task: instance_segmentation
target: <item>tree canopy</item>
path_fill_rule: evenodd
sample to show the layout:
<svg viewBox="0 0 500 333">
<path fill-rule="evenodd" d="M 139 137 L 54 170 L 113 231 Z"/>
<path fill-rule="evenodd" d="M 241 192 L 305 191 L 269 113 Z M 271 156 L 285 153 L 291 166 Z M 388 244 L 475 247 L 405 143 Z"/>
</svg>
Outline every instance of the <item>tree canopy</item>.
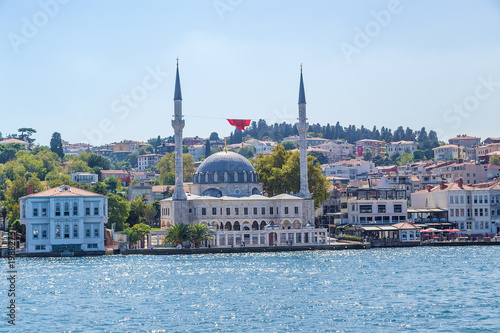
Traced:
<svg viewBox="0 0 500 333">
<path fill-rule="evenodd" d="M 300 154 L 298 151 L 293 153 L 285 150 L 281 144 L 273 149 L 273 154 L 267 155 L 259 154 L 253 161 L 256 170 L 259 174 L 259 178 L 263 183 L 265 192 L 269 195 L 273 196 L 284 193 L 298 193 L 300 188 Z M 309 155 L 307 159 L 308 169 L 308 181 L 309 189 L 315 202 L 315 207 L 319 207 L 328 197 L 329 182 L 322 173 L 321 167 L 314 157 Z"/>
</svg>

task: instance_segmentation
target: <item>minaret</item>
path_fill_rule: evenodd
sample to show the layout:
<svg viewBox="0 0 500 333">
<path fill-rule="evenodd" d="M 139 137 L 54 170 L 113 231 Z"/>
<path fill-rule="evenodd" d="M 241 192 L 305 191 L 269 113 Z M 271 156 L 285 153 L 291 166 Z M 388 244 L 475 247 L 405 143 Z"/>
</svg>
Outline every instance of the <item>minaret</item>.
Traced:
<svg viewBox="0 0 500 333">
<path fill-rule="evenodd" d="M 305 95 L 302 72 L 302 64 L 301 67 L 300 77 L 299 98 L 298 102 L 299 110 L 299 121 L 297 124 L 297 129 L 299 133 L 299 140 L 300 162 L 300 185 L 299 196 L 303 198 L 310 199 L 311 197 L 308 186 L 307 156 L 307 138 L 306 136 L 308 128 L 307 120 L 306 115 L 306 102 Z"/>
<path fill-rule="evenodd" d="M 183 139 L 182 132 L 186 122 L 182 118 L 182 99 L 180 83 L 178 64 L 178 57 L 177 59 L 177 66 L 175 87 L 174 98 L 174 118 L 172 121 L 172 126 L 174 130 L 175 136 L 175 190 L 172 197 L 173 200 L 185 200 L 187 199 L 186 195 L 184 191 L 183 182 L 183 150 L 182 143 Z"/>
</svg>

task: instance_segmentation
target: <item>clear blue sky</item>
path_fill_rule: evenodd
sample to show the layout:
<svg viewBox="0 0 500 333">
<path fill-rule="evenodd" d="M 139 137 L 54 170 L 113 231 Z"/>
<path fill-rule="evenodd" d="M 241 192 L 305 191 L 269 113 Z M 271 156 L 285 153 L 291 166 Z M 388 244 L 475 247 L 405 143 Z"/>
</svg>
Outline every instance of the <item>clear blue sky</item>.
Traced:
<svg viewBox="0 0 500 333">
<path fill-rule="evenodd" d="M 438 130 L 441 140 L 462 133 L 483 137 L 500 136 L 498 125 L 500 106 L 500 0 L 399 1 L 399 6 L 392 1 L 300 1 L 221 0 L 175 1 L 73 0 L 55 7 L 56 0 L 27 1 L 0 0 L 0 130 L 3 134 L 16 132 L 19 127 L 35 127 L 37 143 L 48 144 L 52 133 L 58 131 L 67 141 L 101 143 L 128 139 L 143 140 L 160 135 L 164 137 L 174 134 L 170 122 L 173 112 L 175 60 L 179 56 L 183 101 L 183 111 L 186 116 L 185 136 L 208 136 L 213 130 L 223 137 L 233 129 L 223 118 L 246 118 L 296 122 L 300 66 L 303 62 L 308 118 L 311 123 L 336 123 L 395 128 L 400 125 Z M 135 96 L 127 107 L 122 98 L 134 92 Z M 147 73 L 160 70 L 156 81 Z M 463 107 L 454 110 L 456 102 Z"/>
</svg>

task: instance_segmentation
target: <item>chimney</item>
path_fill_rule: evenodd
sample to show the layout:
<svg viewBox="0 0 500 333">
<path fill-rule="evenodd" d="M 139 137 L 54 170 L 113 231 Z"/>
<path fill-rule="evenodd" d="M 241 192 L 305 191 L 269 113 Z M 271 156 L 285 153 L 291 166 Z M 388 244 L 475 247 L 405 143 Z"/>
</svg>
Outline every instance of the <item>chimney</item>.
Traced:
<svg viewBox="0 0 500 333">
<path fill-rule="evenodd" d="M 440 189 L 442 190 L 446 188 L 445 183 L 443 180 L 440 182 Z"/>
<path fill-rule="evenodd" d="M 31 185 L 28 185 L 28 195 L 32 195 L 34 193 L 33 189 L 33 185 L 29 184 Z"/>
<path fill-rule="evenodd" d="M 458 183 L 459 188 L 463 188 L 463 178 L 459 178 L 457 183 Z"/>
</svg>

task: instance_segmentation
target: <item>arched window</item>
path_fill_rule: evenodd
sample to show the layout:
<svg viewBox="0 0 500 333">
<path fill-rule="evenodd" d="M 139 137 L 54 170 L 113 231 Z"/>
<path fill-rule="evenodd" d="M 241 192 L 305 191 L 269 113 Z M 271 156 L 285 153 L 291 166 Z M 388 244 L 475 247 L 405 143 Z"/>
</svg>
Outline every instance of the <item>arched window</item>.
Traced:
<svg viewBox="0 0 500 333">
<path fill-rule="evenodd" d="M 224 182 L 226 182 L 227 184 L 228 180 L 228 174 L 225 170 L 224 175 Z"/>
<path fill-rule="evenodd" d="M 260 225 L 260 230 L 264 230 L 265 226 L 266 226 L 266 222 L 264 221 L 262 221 Z"/>
<path fill-rule="evenodd" d="M 236 232 L 237 229 L 239 232 L 240 228 L 240 225 L 238 221 L 236 221 L 237 222 L 234 222 L 233 228 Z"/>
<path fill-rule="evenodd" d="M 214 178 L 213 176 L 214 180 L 215 183 L 218 182 L 218 178 L 217 171 L 214 172 Z"/>
<path fill-rule="evenodd" d="M 78 204 L 75 202 L 73 205 L 73 214 L 74 216 L 78 215 Z"/>
<path fill-rule="evenodd" d="M 235 170 L 234 175 L 234 182 L 239 182 L 239 176 L 237 172 Z"/>
<path fill-rule="evenodd" d="M 259 225 L 257 221 L 254 221 L 252 225 L 252 230 L 259 230 Z"/>
<path fill-rule="evenodd" d="M 75 224 L 73 230 L 73 236 L 74 238 L 78 238 L 78 226 L 79 225 Z"/>
<path fill-rule="evenodd" d="M 56 203 L 55 208 L 55 214 L 56 216 L 60 216 L 61 214 L 61 208 L 60 203 Z"/>
<path fill-rule="evenodd" d="M 243 181 L 246 182 L 248 181 L 248 176 L 246 171 L 244 171 L 243 176 Z"/>
<path fill-rule="evenodd" d="M 60 225 L 56 225 L 55 232 L 55 238 L 60 238 L 61 236 L 60 229 Z"/>
<path fill-rule="evenodd" d="M 226 221 L 225 230 L 230 231 L 232 230 L 232 227 L 230 222 L 228 221 L 227 223 Z"/>
<path fill-rule="evenodd" d="M 70 226 L 66 224 L 65 226 L 64 224 L 64 238 L 69 238 L 70 236 L 69 227 Z"/>
<path fill-rule="evenodd" d="M 64 216 L 69 216 L 69 204 L 70 203 L 66 202 L 64 204 Z"/>
</svg>

